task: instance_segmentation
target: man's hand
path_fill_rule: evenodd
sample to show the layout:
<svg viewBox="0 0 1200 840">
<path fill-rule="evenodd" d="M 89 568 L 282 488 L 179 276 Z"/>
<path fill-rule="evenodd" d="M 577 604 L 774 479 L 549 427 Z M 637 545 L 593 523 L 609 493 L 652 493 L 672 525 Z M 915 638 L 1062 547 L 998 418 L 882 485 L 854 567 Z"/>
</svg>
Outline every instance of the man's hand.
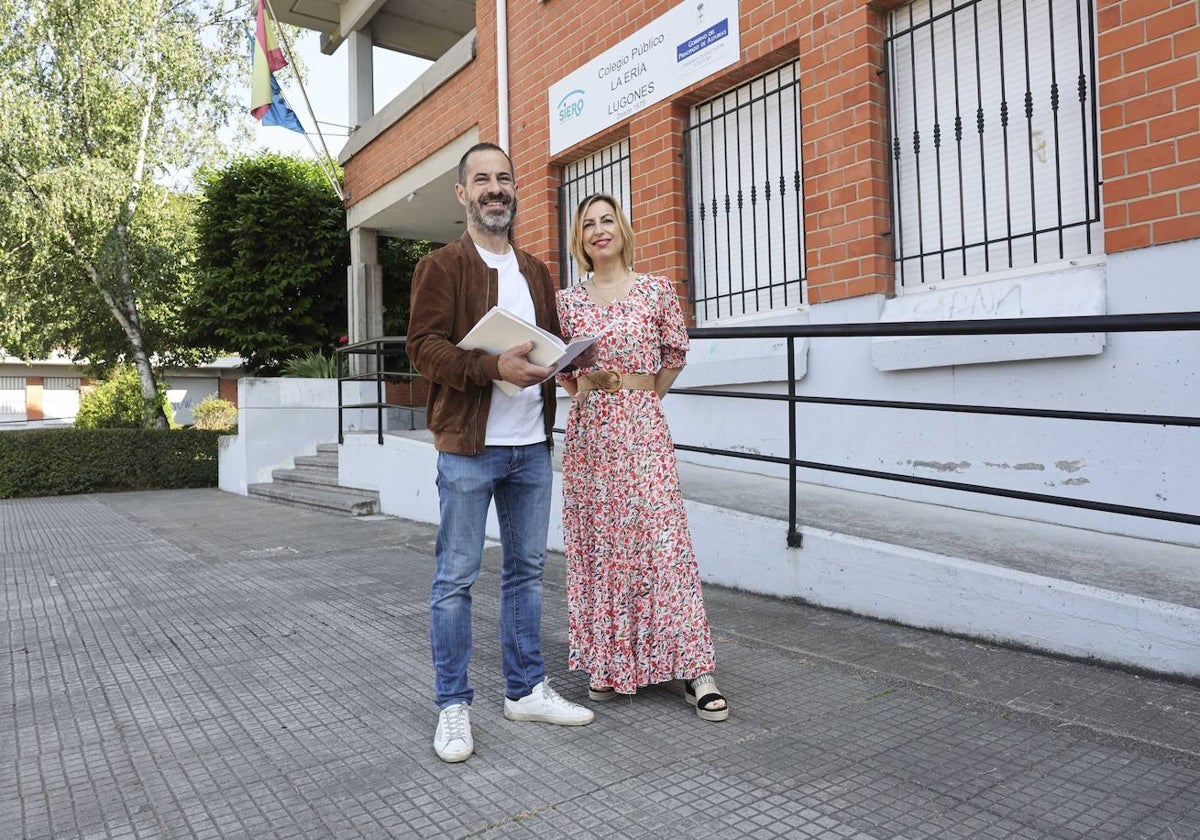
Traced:
<svg viewBox="0 0 1200 840">
<path fill-rule="evenodd" d="M 523 388 L 543 381 L 552 374 L 553 368 L 534 364 L 526 358 L 535 346 L 532 341 L 511 348 L 500 355 L 498 363 L 499 372 L 502 379 Z"/>
<path fill-rule="evenodd" d="M 598 360 L 599 352 L 598 344 L 592 344 L 575 358 L 572 363 L 573 369 L 585 369 L 594 366 Z"/>
</svg>

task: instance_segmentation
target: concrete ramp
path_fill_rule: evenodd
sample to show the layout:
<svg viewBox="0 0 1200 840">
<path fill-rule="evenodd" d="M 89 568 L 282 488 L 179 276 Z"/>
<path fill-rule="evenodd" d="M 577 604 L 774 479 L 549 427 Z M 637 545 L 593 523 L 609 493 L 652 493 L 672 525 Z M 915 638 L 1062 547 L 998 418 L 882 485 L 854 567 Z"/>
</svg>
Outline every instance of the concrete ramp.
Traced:
<svg viewBox="0 0 1200 840">
<path fill-rule="evenodd" d="M 680 475 L 704 581 L 923 628 L 1163 674 L 1200 678 L 1200 548 L 1128 537 L 809 484 L 798 487 L 802 548 L 787 546 L 787 480 L 681 462 Z M 388 433 L 381 451 L 374 436 L 349 436 L 342 447 L 340 484 L 379 490 L 382 512 L 422 522 L 437 522 L 436 453 L 427 432 Z M 557 474 L 550 546 L 562 550 L 560 478 Z M 488 533 L 496 536 L 494 519 Z"/>
</svg>

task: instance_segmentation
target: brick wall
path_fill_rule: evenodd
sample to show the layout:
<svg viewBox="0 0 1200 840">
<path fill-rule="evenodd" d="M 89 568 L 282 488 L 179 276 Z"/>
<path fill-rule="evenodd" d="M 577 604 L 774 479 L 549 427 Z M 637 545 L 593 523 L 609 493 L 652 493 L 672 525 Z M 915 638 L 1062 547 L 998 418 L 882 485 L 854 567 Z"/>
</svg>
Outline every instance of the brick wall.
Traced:
<svg viewBox="0 0 1200 840">
<path fill-rule="evenodd" d="M 44 378 L 39 376 L 28 376 L 26 380 L 26 421 L 39 421 L 44 419 Z"/>
<path fill-rule="evenodd" d="M 1200 5 L 1193 0 L 1102 0 L 1098 1 L 1099 89 L 1105 240 L 1108 253 L 1200 237 Z"/>
<path fill-rule="evenodd" d="M 570 0 L 509 5 L 510 143 L 522 206 L 514 231 L 517 242 L 558 269 L 558 189 L 561 166 L 628 137 L 631 145 L 632 214 L 638 237 L 638 267 L 668 275 L 684 290 L 687 262 L 681 137 L 690 107 L 785 62 L 799 59 L 808 289 L 811 303 L 893 291 L 891 228 L 884 38 L 888 10 L 905 4 L 896 0 L 741 0 L 740 9 L 742 59 L 739 64 L 636 115 L 556 159 L 549 158 L 548 88 L 570 71 L 654 21 L 669 5 L 618 0 L 598 14 L 596 6 Z M 1200 236 L 1200 24 L 1197 0 L 1098 0 L 1099 98 L 1106 251 L 1113 252 Z M 477 5 L 478 59 L 351 161 L 346 178 L 355 201 L 476 124 L 483 140 L 496 140 L 494 7 L 486 3 Z"/>
</svg>

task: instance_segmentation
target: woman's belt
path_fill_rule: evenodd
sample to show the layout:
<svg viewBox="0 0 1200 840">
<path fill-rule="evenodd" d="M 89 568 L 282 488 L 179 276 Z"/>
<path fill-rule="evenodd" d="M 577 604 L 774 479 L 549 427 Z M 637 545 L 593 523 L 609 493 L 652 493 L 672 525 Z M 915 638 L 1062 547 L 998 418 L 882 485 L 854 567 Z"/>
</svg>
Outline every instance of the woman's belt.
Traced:
<svg viewBox="0 0 1200 840">
<path fill-rule="evenodd" d="M 623 373 L 618 371 L 603 369 L 584 372 L 576 381 L 581 394 L 596 390 L 612 393 L 622 390 L 655 390 L 655 384 L 656 376 L 652 374 L 636 373 Z"/>
</svg>

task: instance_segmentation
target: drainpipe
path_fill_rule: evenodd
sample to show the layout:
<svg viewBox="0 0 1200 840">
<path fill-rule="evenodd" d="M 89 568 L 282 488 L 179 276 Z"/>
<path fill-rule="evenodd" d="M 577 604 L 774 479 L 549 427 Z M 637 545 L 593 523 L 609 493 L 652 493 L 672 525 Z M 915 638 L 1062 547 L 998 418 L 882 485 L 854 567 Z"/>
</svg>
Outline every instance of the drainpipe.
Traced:
<svg viewBox="0 0 1200 840">
<path fill-rule="evenodd" d="M 509 149 L 509 113 L 507 23 L 507 0 L 496 0 L 496 26 L 498 125 L 498 145 L 507 153 Z"/>
</svg>

